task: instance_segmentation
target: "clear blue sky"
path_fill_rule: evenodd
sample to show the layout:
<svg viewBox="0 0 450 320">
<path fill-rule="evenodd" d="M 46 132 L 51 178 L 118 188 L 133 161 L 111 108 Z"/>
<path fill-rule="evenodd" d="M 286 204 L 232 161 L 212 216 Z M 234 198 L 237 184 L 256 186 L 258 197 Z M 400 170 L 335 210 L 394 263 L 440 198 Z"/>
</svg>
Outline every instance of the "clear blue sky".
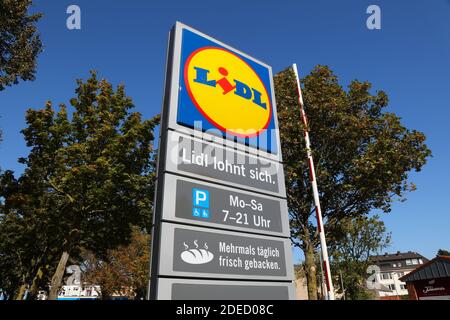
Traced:
<svg viewBox="0 0 450 320">
<path fill-rule="evenodd" d="M 372 82 L 375 89 L 383 89 L 388 93 L 390 100 L 389 110 L 401 116 L 405 126 L 423 131 L 434 154 L 422 172 L 410 176 L 419 189 L 408 195 L 408 201 L 394 204 L 391 214 L 382 216 L 393 235 L 393 244 L 388 251 L 417 251 L 431 259 L 439 248 L 450 249 L 450 212 L 448 204 L 450 196 L 450 124 L 450 0 L 418 1 L 398 0 L 394 1 L 364 0 L 330 1 L 319 0 L 271 1 L 169 1 L 130 1 L 83 0 L 59 1 L 35 0 L 34 10 L 43 12 L 44 16 L 39 24 L 45 49 L 39 57 L 36 81 L 21 83 L 0 93 L 0 127 L 3 131 L 4 140 L 0 145 L 0 168 L 21 172 L 24 168 L 17 163 L 17 158 L 28 154 L 20 130 L 25 127 L 24 116 L 26 108 L 42 108 L 47 100 L 67 103 L 74 93 L 75 78 L 86 78 L 90 69 L 98 70 L 100 75 L 116 84 L 125 83 L 127 94 L 133 98 L 138 111 L 148 118 L 160 112 L 167 36 L 169 30 L 176 20 L 186 23 L 271 65 L 276 73 L 296 61 L 302 74 L 308 73 L 316 64 L 329 65 L 345 85 L 355 78 Z M 70 31 L 66 28 L 66 7 L 71 4 L 80 5 L 82 13 L 82 29 Z M 371 3 L 381 6 L 382 30 L 368 30 L 366 26 L 366 9 Z"/>
</svg>

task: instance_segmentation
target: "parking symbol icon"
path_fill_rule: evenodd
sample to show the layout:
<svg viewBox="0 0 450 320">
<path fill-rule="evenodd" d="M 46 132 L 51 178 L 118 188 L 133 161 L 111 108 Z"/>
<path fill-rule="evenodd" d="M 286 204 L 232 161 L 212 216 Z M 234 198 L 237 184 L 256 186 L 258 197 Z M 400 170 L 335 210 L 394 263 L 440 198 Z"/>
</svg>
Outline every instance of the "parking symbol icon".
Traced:
<svg viewBox="0 0 450 320">
<path fill-rule="evenodd" d="M 204 189 L 200 189 L 194 188 L 192 189 L 193 201 L 192 213 L 193 217 L 209 219 L 209 191 Z"/>
</svg>

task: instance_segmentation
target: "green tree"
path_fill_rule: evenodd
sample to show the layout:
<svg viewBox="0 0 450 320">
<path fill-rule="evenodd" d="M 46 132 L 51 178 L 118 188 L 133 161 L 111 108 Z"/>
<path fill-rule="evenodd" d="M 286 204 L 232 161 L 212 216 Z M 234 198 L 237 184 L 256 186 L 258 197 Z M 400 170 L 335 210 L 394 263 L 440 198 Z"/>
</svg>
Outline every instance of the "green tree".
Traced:
<svg viewBox="0 0 450 320">
<path fill-rule="evenodd" d="M 437 253 L 437 255 L 450 256 L 450 251 L 448 251 L 444 249 L 439 249 Z"/>
<path fill-rule="evenodd" d="M 159 117 L 143 121 L 139 113 L 130 111 L 133 107 L 132 100 L 126 96 L 123 86 L 118 86 L 116 90 L 105 80 L 98 80 L 93 72 L 91 77 L 85 82 L 78 80 L 77 96 L 70 101 L 74 113 L 69 118 L 66 106 L 61 104 L 57 112 L 49 101 L 43 110 L 28 110 L 26 116 L 28 127 L 22 131 L 30 151 L 29 156 L 18 160 L 27 166 L 19 180 L 11 178 L 1 187 L 4 204 L 1 209 L 2 215 L 9 219 L 14 216 L 23 220 L 26 229 L 21 235 L 30 241 L 20 247 L 33 246 L 28 252 L 28 268 L 31 260 L 35 265 L 23 280 L 23 284 L 32 284 L 37 279 L 45 279 L 53 269 L 49 299 L 54 299 L 60 286 L 68 258 L 77 258 L 82 247 L 101 257 L 106 257 L 108 250 L 129 242 L 132 224 L 150 231 L 154 185 L 154 161 L 152 143 L 154 139 L 153 130 L 159 122 Z"/>
<path fill-rule="evenodd" d="M 20 235 L 23 230 L 20 217 L 12 213 L 7 215 L 6 216 L 4 208 L 5 206 L 4 193 L 6 180 L 12 176 L 11 172 L 2 173 L 0 184 L 1 182 L 2 189 L 0 195 L 0 259 L 0 288 L 9 296 L 16 294 L 16 289 L 21 285 L 21 273 L 25 272 L 22 266 L 22 259 L 23 250 L 18 245 L 20 242 Z"/>
<path fill-rule="evenodd" d="M 366 287 L 367 267 L 371 264 L 370 257 L 379 253 L 390 245 L 391 237 L 390 233 L 386 233 L 386 228 L 383 221 L 377 216 L 370 217 L 364 216 L 358 216 L 354 218 L 345 218 L 338 222 L 338 226 L 334 228 L 334 233 L 335 239 L 330 242 L 330 253 L 332 257 L 332 272 L 337 276 L 343 277 L 337 283 L 342 294 L 341 280 L 344 286 L 346 299 L 355 300 L 367 299 L 373 296 Z"/>
<path fill-rule="evenodd" d="M 0 276 L 0 282 L 8 284 L 4 288 L 11 297 L 21 300 L 27 286 L 31 291 L 31 295 L 35 294 L 40 286 L 47 286 L 49 279 L 49 274 L 53 272 L 56 262 L 59 257 L 60 241 L 55 231 L 58 227 L 58 217 L 46 201 L 44 190 L 28 176 L 24 174 L 17 180 L 12 171 L 6 171 L 0 177 L 0 223 L 0 265 L 2 269 Z"/>
<path fill-rule="evenodd" d="M 318 66 L 302 80 L 303 88 L 303 96 L 309 121 L 309 128 L 324 220 L 324 226 L 328 237 L 333 237 L 333 227 L 341 218 L 362 216 L 374 209 L 380 209 L 388 213 L 395 198 L 403 200 L 406 192 L 414 190 L 415 186 L 409 182 L 408 175 L 411 170 L 419 171 L 431 153 L 425 143 L 425 137 L 423 133 L 405 128 L 395 114 L 384 111 L 388 103 L 388 97 L 383 91 L 379 91 L 374 95 L 370 94 L 371 84 L 367 82 L 351 81 L 347 91 L 342 88 L 333 72 L 327 66 Z M 313 222 L 314 209 L 307 164 L 302 122 L 300 119 L 294 73 L 290 68 L 276 75 L 274 79 L 282 147 L 293 245 L 304 251 L 309 299 L 317 299 L 316 269 L 314 265 L 314 254 L 318 245 L 318 235 Z"/>
<path fill-rule="evenodd" d="M 4 90 L 6 86 L 18 83 L 19 79 L 26 80 L 35 80 L 36 60 L 37 56 L 42 50 L 42 44 L 35 24 L 42 15 L 38 13 L 30 15 L 28 12 L 32 4 L 32 0 L 2 0 L 0 3 L 0 91 Z"/>
</svg>

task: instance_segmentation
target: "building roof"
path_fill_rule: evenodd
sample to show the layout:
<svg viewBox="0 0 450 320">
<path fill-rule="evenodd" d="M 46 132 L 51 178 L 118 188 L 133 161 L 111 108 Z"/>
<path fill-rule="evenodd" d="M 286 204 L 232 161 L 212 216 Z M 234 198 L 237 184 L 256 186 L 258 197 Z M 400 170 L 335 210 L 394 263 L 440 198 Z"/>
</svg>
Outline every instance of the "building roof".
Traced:
<svg viewBox="0 0 450 320">
<path fill-rule="evenodd" d="M 416 252 L 409 251 L 404 253 L 398 252 L 393 254 L 389 254 L 385 253 L 386 254 L 373 256 L 369 259 L 374 262 L 383 262 L 392 261 L 403 260 L 407 259 L 420 258 L 425 260 L 428 261 L 425 257 L 421 255 Z"/>
<path fill-rule="evenodd" d="M 450 277 L 450 256 L 437 256 L 437 257 L 418 267 L 406 275 L 400 278 L 401 281 L 408 282 L 419 280 L 426 280 L 439 278 Z"/>
</svg>

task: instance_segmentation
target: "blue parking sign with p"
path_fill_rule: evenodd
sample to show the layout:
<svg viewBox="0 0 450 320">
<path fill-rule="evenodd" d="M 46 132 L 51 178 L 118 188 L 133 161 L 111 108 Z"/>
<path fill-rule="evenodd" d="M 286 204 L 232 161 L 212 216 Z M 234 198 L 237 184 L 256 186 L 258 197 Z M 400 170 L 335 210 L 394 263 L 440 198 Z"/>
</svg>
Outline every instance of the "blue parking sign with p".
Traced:
<svg viewBox="0 0 450 320">
<path fill-rule="evenodd" d="M 192 203 L 193 201 L 192 214 L 195 217 L 208 219 L 209 217 L 209 191 L 204 189 L 200 189 L 194 188 L 192 190 L 193 198 Z"/>
</svg>

